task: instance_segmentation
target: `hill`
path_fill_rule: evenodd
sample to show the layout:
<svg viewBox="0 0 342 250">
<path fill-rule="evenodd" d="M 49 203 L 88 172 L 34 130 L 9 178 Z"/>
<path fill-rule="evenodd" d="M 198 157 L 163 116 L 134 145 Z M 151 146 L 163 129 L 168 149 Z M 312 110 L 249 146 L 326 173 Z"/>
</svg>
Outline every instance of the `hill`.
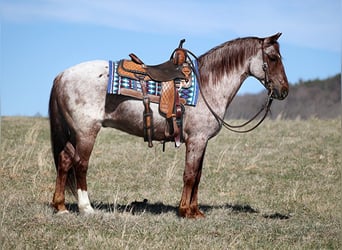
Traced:
<svg viewBox="0 0 342 250">
<path fill-rule="evenodd" d="M 315 117 L 323 119 L 328 119 L 335 118 L 341 115 L 341 74 L 322 80 L 319 79 L 307 81 L 300 81 L 299 83 L 291 85 L 288 97 L 282 101 L 273 100 L 271 118 L 276 118 L 280 116 L 287 119 L 297 119 L 295 118 L 307 119 L 311 117 Z M 248 119 L 252 117 L 264 103 L 266 94 L 263 92 L 258 94 L 248 94 L 234 97 L 234 100 L 229 107 L 226 117 L 228 119 Z"/>
</svg>

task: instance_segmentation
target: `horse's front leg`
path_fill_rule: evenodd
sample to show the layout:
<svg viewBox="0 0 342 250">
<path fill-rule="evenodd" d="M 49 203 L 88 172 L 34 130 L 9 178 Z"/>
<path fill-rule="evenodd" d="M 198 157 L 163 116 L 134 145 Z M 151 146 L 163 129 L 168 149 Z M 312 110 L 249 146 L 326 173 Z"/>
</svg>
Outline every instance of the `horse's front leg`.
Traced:
<svg viewBox="0 0 342 250">
<path fill-rule="evenodd" d="M 179 214 L 181 217 L 192 218 L 203 218 L 204 214 L 199 210 L 198 205 L 198 188 L 200 181 L 204 156 L 207 143 L 207 140 L 188 140 L 186 143 L 186 164 L 183 176 L 183 181 L 184 183 L 182 195 L 179 207 Z"/>
</svg>

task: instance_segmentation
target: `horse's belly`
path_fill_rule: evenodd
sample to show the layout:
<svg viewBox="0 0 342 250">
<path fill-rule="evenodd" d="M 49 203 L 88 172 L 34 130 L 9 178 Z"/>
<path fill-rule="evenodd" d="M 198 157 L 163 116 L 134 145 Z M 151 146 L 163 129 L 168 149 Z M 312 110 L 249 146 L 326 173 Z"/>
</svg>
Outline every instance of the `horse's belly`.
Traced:
<svg viewBox="0 0 342 250">
<path fill-rule="evenodd" d="M 144 125 L 143 120 L 144 106 L 142 100 L 125 100 L 116 106 L 114 111 L 106 115 L 106 119 L 102 122 L 104 127 L 112 127 L 120 130 L 130 134 L 142 137 L 144 136 Z M 151 103 L 150 106 L 152 110 L 153 130 L 153 140 L 164 140 L 165 136 L 166 120 L 161 116 L 159 114 L 157 105 Z"/>
</svg>

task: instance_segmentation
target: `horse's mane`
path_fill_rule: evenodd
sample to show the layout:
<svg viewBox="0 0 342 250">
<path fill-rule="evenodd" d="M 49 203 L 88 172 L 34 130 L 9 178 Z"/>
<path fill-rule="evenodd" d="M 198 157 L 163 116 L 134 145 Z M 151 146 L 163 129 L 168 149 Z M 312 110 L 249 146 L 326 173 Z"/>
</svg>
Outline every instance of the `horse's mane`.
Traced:
<svg viewBox="0 0 342 250">
<path fill-rule="evenodd" d="M 215 83 L 228 71 L 234 70 L 236 68 L 242 66 L 246 59 L 255 54 L 260 47 L 256 45 L 262 40 L 260 38 L 254 37 L 248 37 L 244 38 L 238 38 L 234 40 L 229 41 L 222 44 L 213 48 L 199 57 L 199 69 L 201 80 L 204 84 L 209 82 L 209 75 L 211 72 L 213 83 Z"/>
</svg>

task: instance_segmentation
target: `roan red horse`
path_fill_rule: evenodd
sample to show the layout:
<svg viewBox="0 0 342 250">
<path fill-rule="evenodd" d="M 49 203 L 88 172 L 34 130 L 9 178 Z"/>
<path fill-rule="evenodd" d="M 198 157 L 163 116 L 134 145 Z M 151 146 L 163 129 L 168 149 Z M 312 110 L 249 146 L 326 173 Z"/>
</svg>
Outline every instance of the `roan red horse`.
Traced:
<svg viewBox="0 0 342 250">
<path fill-rule="evenodd" d="M 88 214 L 94 212 L 88 197 L 86 176 L 90 156 L 98 133 L 102 127 L 112 127 L 140 137 L 144 137 L 144 127 L 143 116 L 144 106 L 141 101 L 131 97 L 107 94 L 107 85 L 109 76 L 108 61 L 88 61 L 72 67 L 61 73 L 55 78 L 50 97 L 49 108 L 52 148 L 57 172 L 56 185 L 52 203 L 53 207 L 60 213 L 68 212 L 65 203 L 65 187 L 69 187 L 78 198 L 78 207 L 81 214 Z M 185 167 L 183 178 L 184 185 L 178 211 L 180 217 L 195 218 L 205 217 L 198 207 L 198 188 L 202 172 L 202 166 L 208 140 L 217 135 L 222 127 L 226 110 L 242 84 L 247 77 L 252 76 L 259 80 L 269 92 L 269 98 L 284 99 L 288 94 L 288 82 L 281 59 L 278 42 L 281 32 L 272 36 L 264 38 L 251 37 L 241 38 L 226 42 L 214 48 L 197 58 L 200 93 L 196 106 L 186 106 L 183 121 L 182 139 L 186 146 Z M 159 114 L 158 104 L 150 104 L 153 112 L 153 141 L 165 141 L 165 118 Z"/>
</svg>

